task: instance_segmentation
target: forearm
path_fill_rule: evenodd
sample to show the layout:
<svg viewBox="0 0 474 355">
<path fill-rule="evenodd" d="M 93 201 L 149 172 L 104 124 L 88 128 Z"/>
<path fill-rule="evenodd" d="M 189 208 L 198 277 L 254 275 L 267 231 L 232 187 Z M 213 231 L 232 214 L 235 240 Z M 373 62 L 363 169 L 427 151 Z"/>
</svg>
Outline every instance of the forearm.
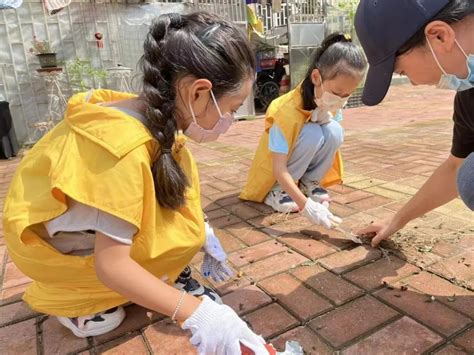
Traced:
<svg viewBox="0 0 474 355">
<path fill-rule="evenodd" d="M 449 202 L 458 196 L 456 181 L 457 170 L 460 164 L 460 161 L 454 161 L 450 158 L 440 166 L 426 182 L 416 194 L 394 217 L 398 224 L 403 226 L 412 220 L 421 216 L 432 210 Z"/>
<path fill-rule="evenodd" d="M 110 248 L 100 251 L 96 258 L 96 272 L 99 279 L 104 285 L 122 295 L 132 302 L 154 311 L 170 316 L 172 316 L 180 299 L 182 292 L 170 286 L 157 278 L 142 267 L 128 256 L 116 255 L 114 248 Z M 200 300 L 186 293 L 179 311 L 176 316 L 177 321 L 184 321 L 193 313 L 200 304 Z"/>
<path fill-rule="evenodd" d="M 274 175 L 282 189 L 288 193 L 288 194 L 298 206 L 300 210 L 304 209 L 307 199 L 307 198 L 301 191 L 293 179 L 288 171 L 286 167 L 276 172 L 275 170 Z"/>
</svg>

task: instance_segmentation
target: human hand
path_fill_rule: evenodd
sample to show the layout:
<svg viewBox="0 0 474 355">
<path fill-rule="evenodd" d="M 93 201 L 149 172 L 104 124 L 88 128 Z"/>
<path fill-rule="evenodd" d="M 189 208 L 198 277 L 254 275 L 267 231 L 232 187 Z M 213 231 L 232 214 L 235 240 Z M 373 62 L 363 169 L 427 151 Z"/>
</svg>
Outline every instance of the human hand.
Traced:
<svg viewBox="0 0 474 355">
<path fill-rule="evenodd" d="M 193 346 L 197 347 L 199 355 L 241 355 L 241 344 L 253 351 L 257 355 L 268 355 L 268 351 L 264 347 L 265 341 L 250 330 L 245 322 L 239 318 L 237 314 L 228 306 L 217 304 L 205 295 L 201 304 L 191 316 L 183 323 L 182 328 L 192 332 L 192 336 L 190 340 Z"/>
<path fill-rule="evenodd" d="M 372 238 L 371 243 L 372 247 L 377 247 L 382 240 L 388 239 L 392 235 L 402 228 L 404 227 L 393 218 L 389 219 L 379 220 L 362 229 L 357 232 L 357 235 L 362 235 L 367 236 Z"/>
<path fill-rule="evenodd" d="M 313 223 L 323 226 L 328 229 L 332 229 L 333 228 L 342 222 L 342 219 L 338 217 L 333 215 L 329 210 L 329 202 L 318 203 L 309 198 L 308 198 L 304 208 L 302 212 L 305 217 L 309 219 Z"/>
</svg>

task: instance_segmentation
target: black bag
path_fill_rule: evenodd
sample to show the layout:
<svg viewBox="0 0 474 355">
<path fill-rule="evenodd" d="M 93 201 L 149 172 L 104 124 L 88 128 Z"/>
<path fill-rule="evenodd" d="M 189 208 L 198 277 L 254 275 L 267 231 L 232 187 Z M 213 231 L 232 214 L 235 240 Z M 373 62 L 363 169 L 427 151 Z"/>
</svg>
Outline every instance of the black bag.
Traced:
<svg viewBox="0 0 474 355">
<path fill-rule="evenodd" d="M 5 101 L 0 101 L 0 159 L 8 159 L 14 156 L 16 156 L 19 150 L 19 146 L 12 122 L 12 119 L 9 107 L 9 103 Z"/>
</svg>

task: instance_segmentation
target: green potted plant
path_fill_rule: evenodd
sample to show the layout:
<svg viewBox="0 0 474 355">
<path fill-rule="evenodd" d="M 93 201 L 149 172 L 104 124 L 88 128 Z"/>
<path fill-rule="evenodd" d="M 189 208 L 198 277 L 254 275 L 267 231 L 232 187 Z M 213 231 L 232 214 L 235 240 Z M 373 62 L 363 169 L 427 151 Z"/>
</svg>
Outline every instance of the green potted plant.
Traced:
<svg viewBox="0 0 474 355">
<path fill-rule="evenodd" d="M 100 89 L 100 84 L 109 76 L 107 70 L 95 68 L 91 65 L 90 61 L 77 58 L 73 60 L 66 63 L 66 66 L 69 77 L 69 81 L 73 92 L 83 92 L 95 87 L 94 86 L 97 82 Z"/>
<path fill-rule="evenodd" d="M 57 67 L 57 62 L 56 53 L 54 49 L 51 45 L 48 40 L 40 40 L 35 36 L 33 37 L 32 46 L 29 52 L 35 55 L 39 58 L 41 68 L 53 68 Z"/>
</svg>

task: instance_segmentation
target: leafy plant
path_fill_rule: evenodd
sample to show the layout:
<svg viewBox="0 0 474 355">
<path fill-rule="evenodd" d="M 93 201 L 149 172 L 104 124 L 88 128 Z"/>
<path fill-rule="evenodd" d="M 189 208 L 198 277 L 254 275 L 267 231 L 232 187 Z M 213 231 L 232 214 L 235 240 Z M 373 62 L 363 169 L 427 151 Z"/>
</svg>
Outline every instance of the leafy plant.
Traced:
<svg viewBox="0 0 474 355">
<path fill-rule="evenodd" d="M 347 14 L 349 21 L 349 27 L 352 35 L 354 32 L 354 24 L 355 16 L 360 0 L 341 0 L 337 2 L 336 7 Z"/>
<path fill-rule="evenodd" d="M 35 55 L 42 54 L 46 54 L 55 53 L 54 49 L 51 45 L 48 40 L 41 40 L 34 36 L 32 42 L 32 46 L 29 51 L 33 54 Z"/>
<path fill-rule="evenodd" d="M 75 60 L 67 62 L 66 65 L 67 71 L 69 75 L 69 80 L 72 87 L 73 92 L 81 92 L 86 91 L 94 87 L 95 83 L 100 83 L 108 77 L 108 72 L 103 69 L 99 69 L 92 67 L 90 61 L 77 58 Z"/>
</svg>

